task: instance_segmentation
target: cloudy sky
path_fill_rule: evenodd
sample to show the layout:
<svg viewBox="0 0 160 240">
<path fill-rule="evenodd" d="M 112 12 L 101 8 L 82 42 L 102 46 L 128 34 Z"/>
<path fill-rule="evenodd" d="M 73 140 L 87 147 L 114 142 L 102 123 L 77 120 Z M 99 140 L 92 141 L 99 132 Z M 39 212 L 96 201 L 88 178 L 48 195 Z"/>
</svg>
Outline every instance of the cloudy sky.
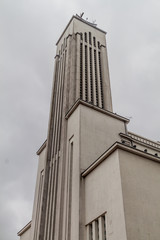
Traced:
<svg viewBox="0 0 160 240">
<path fill-rule="evenodd" d="M 0 0 L 0 114 L 0 225 L 0 239 L 5 240 L 17 240 L 16 234 L 24 225 L 30 221 L 31 217 L 37 166 L 37 159 L 36 152 L 46 138 L 47 130 L 52 81 L 55 51 L 55 44 L 64 28 L 67 24 L 73 14 L 85 12 L 84 18 L 88 18 L 91 21 L 95 20 L 99 27 L 107 32 L 108 53 L 114 112 L 126 117 L 130 118 L 129 130 L 157 141 L 160 140 L 160 96 L 160 0 L 119 0 L 67 0 Z"/>
</svg>

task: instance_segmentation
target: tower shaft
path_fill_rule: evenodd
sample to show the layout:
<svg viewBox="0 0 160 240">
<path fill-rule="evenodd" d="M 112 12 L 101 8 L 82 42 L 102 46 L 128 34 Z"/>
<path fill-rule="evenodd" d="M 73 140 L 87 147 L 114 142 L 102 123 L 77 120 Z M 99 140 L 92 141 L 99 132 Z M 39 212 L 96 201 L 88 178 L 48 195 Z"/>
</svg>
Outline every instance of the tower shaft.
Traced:
<svg viewBox="0 0 160 240">
<path fill-rule="evenodd" d="M 67 137 L 67 121 L 65 117 L 67 113 L 76 102 L 81 100 L 102 109 L 112 111 L 112 106 L 110 85 L 106 47 L 105 32 L 97 28 L 93 25 L 77 17 L 73 17 L 67 26 L 57 43 L 57 50 L 55 60 L 55 64 L 53 85 L 48 132 L 43 182 L 41 185 L 40 205 L 38 214 L 35 220 L 34 234 L 33 240 L 49 240 L 53 239 L 58 240 L 62 239 L 66 240 L 70 240 L 70 220 L 71 216 L 70 205 L 71 190 L 70 186 L 72 181 L 71 177 L 69 178 L 65 175 L 72 171 L 72 164 L 67 162 L 67 153 L 72 155 L 72 146 L 69 153 L 67 151 L 67 145 L 66 141 Z M 67 185 L 65 181 L 69 181 Z"/>
</svg>

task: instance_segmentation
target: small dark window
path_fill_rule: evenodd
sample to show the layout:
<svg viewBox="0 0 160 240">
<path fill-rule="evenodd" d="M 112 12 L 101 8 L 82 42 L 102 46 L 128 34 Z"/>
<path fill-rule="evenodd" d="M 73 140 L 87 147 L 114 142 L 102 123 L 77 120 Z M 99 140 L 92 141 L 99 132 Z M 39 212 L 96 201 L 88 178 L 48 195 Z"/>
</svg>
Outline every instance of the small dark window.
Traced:
<svg viewBox="0 0 160 240">
<path fill-rule="evenodd" d="M 95 48 L 96 46 L 96 39 L 97 38 L 93 37 L 93 44 Z"/>
<path fill-rule="evenodd" d="M 87 35 L 86 31 L 84 35 L 85 39 L 85 42 L 87 42 Z"/>
<path fill-rule="evenodd" d="M 92 44 L 91 39 L 91 32 L 89 32 L 89 44 Z"/>
</svg>

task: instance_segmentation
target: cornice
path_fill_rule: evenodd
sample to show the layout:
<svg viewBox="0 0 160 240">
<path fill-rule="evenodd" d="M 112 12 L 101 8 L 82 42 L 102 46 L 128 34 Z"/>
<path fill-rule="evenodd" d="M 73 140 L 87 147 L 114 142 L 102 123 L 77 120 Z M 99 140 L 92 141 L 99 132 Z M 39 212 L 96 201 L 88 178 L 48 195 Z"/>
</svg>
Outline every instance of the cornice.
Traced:
<svg viewBox="0 0 160 240">
<path fill-rule="evenodd" d="M 45 141 L 41 146 L 36 153 L 37 155 L 41 155 L 39 154 L 43 151 L 47 144 L 47 138 Z"/>
<path fill-rule="evenodd" d="M 119 149 L 129 152 L 134 154 L 145 158 L 156 162 L 160 163 L 160 157 L 156 156 L 153 155 L 140 150 L 126 145 L 119 142 L 116 142 L 107 150 L 95 161 L 83 172 L 82 172 L 81 176 L 84 177 L 85 177 L 91 172 L 99 165 L 109 156 L 116 150 Z"/>
<path fill-rule="evenodd" d="M 25 232 L 31 227 L 31 222 L 33 221 L 31 221 L 23 227 L 17 234 L 19 236 L 20 236 Z"/>
<path fill-rule="evenodd" d="M 94 105 L 84 101 L 80 99 L 79 98 L 69 110 L 66 114 L 65 118 L 68 119 L 75 110 L 80 104 L 93 109 L 107 115 L 122 121 L 128 123 L 129 123 L 129 119 L 128 119 L 117 114 L 112 112 L 98 107 Z"/>
</svg>

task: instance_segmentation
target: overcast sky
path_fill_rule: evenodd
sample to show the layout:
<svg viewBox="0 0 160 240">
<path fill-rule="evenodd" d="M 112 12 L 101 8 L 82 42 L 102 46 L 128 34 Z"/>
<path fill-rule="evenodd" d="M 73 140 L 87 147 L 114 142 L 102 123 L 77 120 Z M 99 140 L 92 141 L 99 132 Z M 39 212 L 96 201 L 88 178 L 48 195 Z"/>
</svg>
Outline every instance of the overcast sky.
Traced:
<svg viewBox="0 0 160 240">
<path fill-rule="evenodd" d="M 85 12 L 84 18 L 88 18 L 91 21 L 95 20 L 99 27 L 107 32 L 107 41 L 111 83 L 114 113 L 115 112 L 125 117 L 129 117 L 131 121 L 128 126 L 129 130 L 157 141 L 160 140 L 160 96 L 160 0 L 155 0 L 74 0 L 0 0 L 0 121 L 0 233 L 0 240 L 17 240 L 16 233 L 27 223 L 31 220 L 33 200 L 37 167 L 37 159 L 36 152 L 46 138 L 48 120 L 55 51 L 55 44 L 73 14 Z"/>
</svg>

